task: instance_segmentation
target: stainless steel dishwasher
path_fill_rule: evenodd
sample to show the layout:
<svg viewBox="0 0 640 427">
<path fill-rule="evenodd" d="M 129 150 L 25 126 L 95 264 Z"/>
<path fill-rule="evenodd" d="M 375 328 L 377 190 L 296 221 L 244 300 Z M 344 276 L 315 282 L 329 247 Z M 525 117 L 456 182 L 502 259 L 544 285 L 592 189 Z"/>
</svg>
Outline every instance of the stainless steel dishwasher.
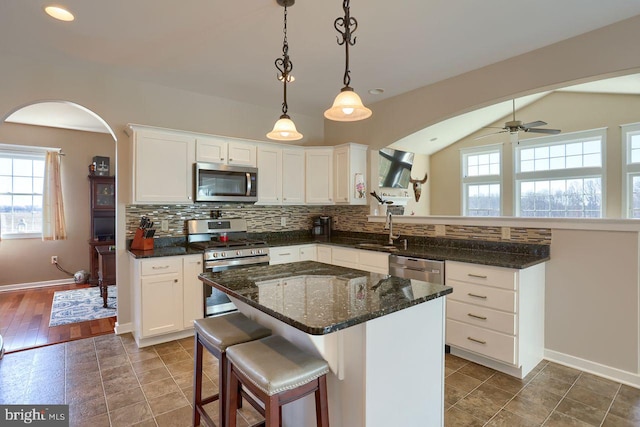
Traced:
<svg viewBox="0 0 640 427">
<path fill-rule="evenodd" d="M 389 275 L 404 278 L 420 280 L 436 284 L 444 284 L 444 261 L 439 261 L 396 255 L 389 255 Z"/>
</svg>

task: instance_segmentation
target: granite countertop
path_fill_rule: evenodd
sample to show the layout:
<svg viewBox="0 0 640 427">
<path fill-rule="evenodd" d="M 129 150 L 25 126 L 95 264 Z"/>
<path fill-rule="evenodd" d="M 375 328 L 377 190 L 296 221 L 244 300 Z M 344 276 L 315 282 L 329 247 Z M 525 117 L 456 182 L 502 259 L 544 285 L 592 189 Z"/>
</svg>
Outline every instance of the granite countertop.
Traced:
<svg viewBox="0 0 640 427">
<path fill-rule="evenodd" d="M 309 261 L 268 266 L 256 266 L 213 273 L 207 272 L 199 275 L 200 280 L 257 309 L 311 335 L 324 335 L 447 295 L 453 291 L 451 287 L 415 280 L 405 279 Z"/>
<path fill-rule="evenodd" d="M 385 235 L 348 233 L 332 236 L 330 240 L 314 240 L 312 236 L 293 236 L 287 237 L 283 235 L 265 239 L 271 247 L 308 244 L 314 243 L 376 251 L 411 257 L 441 261 L 449 260 L 518 269 L 526 268 L 550 260 L 549 245 L 540 245 L 478 241 L 456 241 L 452 239 L 417 238 L 408 240 L 407 250 L 402 243 L 403 238 L 395 241 L 394 249 L 362 246 L 361 243 L 378 244 L 388 246 L 387 241 L 379 239 Z"/>
<path fill-rule="evenodd" d="M 379 247 L 362 246 L 361 243 L 387 245 L 386 236 L 381 234 L 346 232 L 334 233 L 330 240 L 317 240 L 308 232 L 296 232 L 262 233 L 251 234 L 252 238 L 263 240 L 271 247 L 308 244 L 320 244 L 383 252 L 412 257 L 442 261 L 448 260 L 518 269 L 526 268 L 550 260 L 549 245 L 524 244 L 518 243 L 477 241 L 437 238 L 415 237 L 409 236 L 407 250 L 402 243 L 402 239 L 397 240 L 394 249 Z M 162 238 L 154 240 L 155 246 L 153 250 L 145 251 L 128 249 L 132 256 L 136 258 L 147 258 L 182 255 L 198 254 L 202 251 L 190 249 L 183 238 Z"/>
</svg>

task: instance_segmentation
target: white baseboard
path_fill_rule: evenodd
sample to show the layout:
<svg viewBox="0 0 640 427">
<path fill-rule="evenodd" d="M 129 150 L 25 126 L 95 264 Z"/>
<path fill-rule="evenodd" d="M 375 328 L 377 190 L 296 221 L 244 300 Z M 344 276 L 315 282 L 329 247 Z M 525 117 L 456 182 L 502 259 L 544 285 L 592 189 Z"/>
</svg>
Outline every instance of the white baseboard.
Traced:
<svg viewBox="0 0 640 427">
<path fill-rule="evenodd" d="M 551 350 L 545 349 L 544 356 L 546 360 L 567 366 L 597 375 L 621 383 L 640 389 L 640 374 L 625 371 L 573 356 Z"/>
<path fill-rule="evenodd" d="M 117 335 L 121 335 L 127 333 L 133 332 L 133 323 L 131 322 L 126 323 L 122 324 L 116 321 L 114 329 L 115 334 Z"/>
<path fill-rule="evenodd" d="M 0 286 L 0 292 L 12 291 L 53 286 L 59 285 L 72 284 L 74 283 L 73 278 L 67 279 L 62 279 L 40 282 L 23 283 L 19 284 L 14 284 L 4 285 Z"/>
</svg>

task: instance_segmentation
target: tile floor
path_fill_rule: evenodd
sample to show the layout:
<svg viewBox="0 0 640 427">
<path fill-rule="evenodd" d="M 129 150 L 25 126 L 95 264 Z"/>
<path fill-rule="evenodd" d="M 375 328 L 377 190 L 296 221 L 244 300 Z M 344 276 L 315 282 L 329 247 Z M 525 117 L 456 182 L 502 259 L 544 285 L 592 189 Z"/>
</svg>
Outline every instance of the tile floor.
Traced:
<svg viewBox="0 0 640 427">
<path fill-rule="evenodd" d="M 558 427 L 617 426 L 640 426 L 640 390 L 605 379 L 591 374 L 543 360 L 523 381 L 455 356 L 447 354 L 445 366 L 445 427 L 476 426 L 534 427 L 539 426 Z"/>
<path fill-rule="evenodd" d="M 130 334 L 118 336 L 112 334 L 8 354 L 0 361 L 0 403 L 11 404 L 69 404 L 70 426 L 114 427 L 121 426 L 165 426 L 186 427 L 192 425 L 193 337 L 142 349 L 138 348 Z M 217 391 L 218 377 L 217 359 L 205 352 L 204 364 L 203 395 L 207 396 Z M 247 427 L 261 420 L 260 415 L 247 404 L 239 412 L 238 427 Z M 210 404 L 208 411 L 216 419 L 218 415 L 217 402 Z"/>
<path fill-rule="evenodd" d="M 193 337 L 142 349 L 138 349 L 131 335 L 116 336 L 112 334 L 5 355 L 0 362 L 0 404 L 69 404 L 71 426 L 168 426 L 185 427 L 191 425 Z M 523 381 L 451 355 L 447 355 L 445 373 L 445 427 L 486 426 L 640 426 L 640 390 L 557 364 L 544 361 Z M 205 395 L 217 391 L 217 360 L 205 352 L 204 385 Z M 239 427 L 247 427 L 261 421 L 260 415 L 248 405 L 239 411 Z M 217 403 L 213 402 L 210 410 L 217 418 Z"/>
</svg>

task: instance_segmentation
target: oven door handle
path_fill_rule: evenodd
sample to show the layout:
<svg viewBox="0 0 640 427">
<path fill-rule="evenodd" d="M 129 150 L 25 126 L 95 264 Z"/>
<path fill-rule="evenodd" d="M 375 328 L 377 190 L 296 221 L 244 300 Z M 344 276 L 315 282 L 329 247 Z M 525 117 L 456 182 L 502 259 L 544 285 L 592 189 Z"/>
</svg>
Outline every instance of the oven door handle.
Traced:
<svg viewBox="0 0 640 427">
<path fill-rule="evenodd" d="M 270 260 L 269 254 L 262 256 L 255 256 L 239 258 L 225 260 L 207 261 L 205 264 L 205 269 L 208 270 L 210 269 L 215 272 L 222 268 L 247 265 L 268 264 Z"/>
<path fill-rule="evenodd" d="M 251 194 L 252 187 L 251 180 L 251 174 L 247 172 L 246 175 L 247 184 L 246 187 L 246 196 L 250 196 Z"/>
</svg>

